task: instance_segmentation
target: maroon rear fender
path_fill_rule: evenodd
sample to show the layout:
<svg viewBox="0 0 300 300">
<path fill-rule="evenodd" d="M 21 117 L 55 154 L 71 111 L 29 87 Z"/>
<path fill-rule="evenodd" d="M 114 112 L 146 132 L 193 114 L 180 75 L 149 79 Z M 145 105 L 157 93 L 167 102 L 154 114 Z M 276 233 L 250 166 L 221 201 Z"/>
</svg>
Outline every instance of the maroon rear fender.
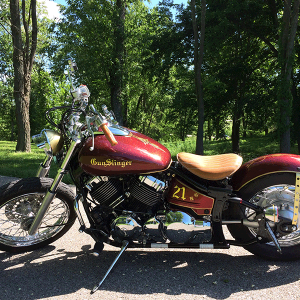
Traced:
<svg viewBox="0 0 300 300">
<path fill-rule="evenodd" d="M 300 156 L 291 154 L 272 154 L 260 157 L 259 157 L 248 162 L 241 166 L 241 167 L 232 177 L 231 186 L 232 184 L 233 189 L 237 191 L 250 182 L 262 176 L 273 173 L 280 172 L 300 172 Z"/>
</svg>

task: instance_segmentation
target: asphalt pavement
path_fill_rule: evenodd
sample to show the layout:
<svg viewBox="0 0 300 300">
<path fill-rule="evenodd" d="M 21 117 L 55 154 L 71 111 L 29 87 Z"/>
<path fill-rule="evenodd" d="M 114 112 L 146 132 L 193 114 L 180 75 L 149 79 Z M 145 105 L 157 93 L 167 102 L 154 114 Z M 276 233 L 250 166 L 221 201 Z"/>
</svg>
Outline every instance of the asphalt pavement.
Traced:
<svg viewBox="0 0 300 300">
<path fill-rule="evenodd" d="M 76 222 L 70 231 L 57 241 L 42 249 L 31 252 L 15 255 L 0 251 L 0 275 L 0 299 L 10 300 L 53 299 L 58 300 L 111 299 L 164 299 L 169 300 L 188 299 L 281 299 L 300 299 L 300 261 L 292 262 L 281 262 L 267 261 L 256 257 L 242 248 L 232 247 L 227 250 L 208 250 L 152 249 L 138 250 L 130 249 L 126 250 L 99 290 L 91 296 L 90 291 L 102 278 L 120 249 L 106 245 L 99 257 L 94 257 L 91 253 L 94 242 L 88 235 L 78 232 L 78 222 Z M 0 184 L 12 180 L 0 176 Z"/>
</svg>

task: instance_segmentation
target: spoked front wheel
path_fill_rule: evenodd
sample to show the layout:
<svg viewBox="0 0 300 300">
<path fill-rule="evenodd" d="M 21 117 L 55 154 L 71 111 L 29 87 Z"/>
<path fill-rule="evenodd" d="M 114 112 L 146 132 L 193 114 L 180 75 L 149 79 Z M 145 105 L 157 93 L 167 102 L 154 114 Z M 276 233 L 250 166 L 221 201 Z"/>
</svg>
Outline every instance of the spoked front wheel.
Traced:
<svg viewBox="0 0 300 300">
<path fill-rule="evenodd" d="M 279 260 L 293 260 L 300 259 L 300 219 L 298 218 L 297 224 L 293 226 L 292 221 L 295 209 L 298 216 L 299 214 L 299 207 L 294 207 L 296 174 L 292 173 L 274 173 L 259 178 L 249 183 L 239 191 L 239 195 L 242 199 L 250 202 L 262 207 L 266 210 L 277 210 L 273 217 L 266 215 L 266 220 L 275 223 L 276 227 L 273 229 L 282 251 L 282 254 L 279 253 L 273 242 L 265 243 L 255 243 L 243 247 L 255 255 L 268 259 Z M 243 243 L 255 239 L 257 235 L 257 229 L 248 227 L 240 225 L 228 225 L 228 229 L 236 240 Z M 242 210 L 241 207 L 235 206 L 235 214 L 239 214 L 241 218 L 246 218 L 252 220 L 254 211 L 247 208 Z"/>
<path fill-rule="evenodd" d="M 46 178 L 28 178 L 10 183 L 0 188 L 0 250 L 18 253 L 34 250 L 52 243 L 68 231 L 75 221 L 75 212 L 73 207 L 74 195 L 68 186 L 64 184 L 60 184 L 56 195 L 51 203 L 38 231 L 35 235 L 31 236 L 27 233 L 41 205 L 45 195 L 52 183 L 52 179 Z"/>
</svg>

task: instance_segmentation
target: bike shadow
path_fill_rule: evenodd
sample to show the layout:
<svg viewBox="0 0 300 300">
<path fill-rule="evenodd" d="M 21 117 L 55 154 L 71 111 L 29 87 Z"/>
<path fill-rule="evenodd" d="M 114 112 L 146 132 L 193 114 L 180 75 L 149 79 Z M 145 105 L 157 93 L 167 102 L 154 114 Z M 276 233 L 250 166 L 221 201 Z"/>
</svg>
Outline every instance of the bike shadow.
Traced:
<svg viewBox="0 0 300 300">
<path fill-rule="evenodd" d="M 127 249 L 96 294 L 89 295 L 90 291 L 102 278 L 118 253 L 118 248 L 106 247 L 98 258 L 91 255 L 90 245 L 85 245 L 78 251 L 71 251 L 67 249 L 50 246 L 32 252 L 16 255 L 0 252 L 0 269 L 1 273 L 0 288 L 3 299 L 37 299 L 60 296 L 75 293 L 81 290 L 80 299 L 95 298 L 100 297 L 101 293 L 105 291 L 129 294 L 145 295 L 150 294 L 181 295 L 187 294 L 196 295 L 204 295 L 216 299 L 225 299 L 240 291 L 251 291 L 275 287 L 292 283 L 299 280 L 299 273 L 300 261 L 292 262 L 275 262 L 263 260 L 254 256 L 243 250 L 239 250 L 243 254 L 236 256 L 231 255 L 229 250 L 200 251 L 160 250 L 143 250 Z M 71 294 L 69 299 L 75 299 Z"/>
</svg>

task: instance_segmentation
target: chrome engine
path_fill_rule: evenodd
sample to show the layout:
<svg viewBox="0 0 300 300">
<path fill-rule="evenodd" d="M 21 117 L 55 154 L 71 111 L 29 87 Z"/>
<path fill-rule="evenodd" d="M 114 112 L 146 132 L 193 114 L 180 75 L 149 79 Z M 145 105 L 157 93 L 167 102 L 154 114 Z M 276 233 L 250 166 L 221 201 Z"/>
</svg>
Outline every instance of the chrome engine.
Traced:
<svg viewBox="0 0 300 300">
<path fill-rule="evenodd" d="M 109 207 L 114 209 L 131 211 L 137 213 L 142 213 L 146 214 L 153 213 L 153 209 L 161 203 L 163 191 L 165 187 L 165 183 L 162 181 L 152 176 L 136 176 L 113 178 L 102 176 L 100 177 L 95 177 L 86 185 L 93 199 L 102 206 Z"/>
<path fill-rule="evenodd" d="M 144 226 L 140 226 L 131 216 L 121 216 L 113 222 L 113 238 L 118 241 L 127 239 L 138 241 L 145 244 L 147 241 L 152 242 L 183 244 L 189 244 L 187 243 L 199 244 L 211 241 L 212 233 L 211 226 L 209 221 L 197 221 L 184 212 L 175 211 L 171 211 L 166 214 L 162 214 L 148 220 Z"/>
<path fill-rule="evenodd" d="M 99 228 L 112 236 L 115 241 L 120 242 L 124 240 L 130 240 L 145 244 L 151 242 L 183 244 L 192 243 L 199 244 L 211 241 L 212 233 L 211 226 L 209 220 L 196 220 L 185 212 L 177 211 L 166 211 L 163 200 L 163 193 L 166 186 L 164 181 L 160 177 L 148 176 L 132 176 L 128 177 L 113 178 L 105 177 L 95 177 L 85 185 L 93 199 L 97 204 L 92 211 L 92 217 Z"/>
</svg>

